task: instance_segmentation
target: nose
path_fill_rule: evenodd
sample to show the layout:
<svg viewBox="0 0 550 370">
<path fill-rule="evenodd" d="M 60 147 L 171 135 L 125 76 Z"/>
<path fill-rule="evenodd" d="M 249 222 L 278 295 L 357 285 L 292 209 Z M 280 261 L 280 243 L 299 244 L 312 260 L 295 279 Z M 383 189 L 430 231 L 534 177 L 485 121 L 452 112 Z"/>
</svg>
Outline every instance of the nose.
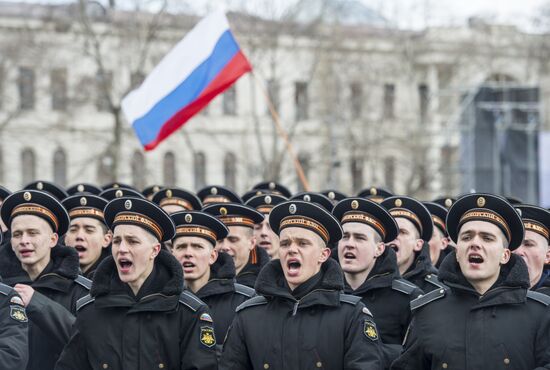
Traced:
<svg viewBox="0 0 550 370">
<path fill-rule="evenodd" d="M 123 240 L 122 240 L 119 245 L 118 248 L 118 252 L 124 254 L 129 252 L 129 249 L 127 243 Z"/>
<path fill-rule="evenodd" d="M 265 223 L 263 223 L 262 226 L 260 235 L 263 237 L 264 237 L 268 236 L 268 232 L 269 226 Z"/>
<path fill-rule="evenodd" d="M 228 241 L 227 243 L 226 239 L 224 239 L 220 242 L 219 243 L 219 250 L 223 252 L 227 252 L 229 250 L 228 245 Z"/>
<path fill-rule="evenodd" d="M 517 248 L 517 249 L 513 251 L 513 253 L 522 257 L 526 256 L 525 255 L 525 248 L 522 244 L 521 246 Z"/>
<path fill-rule="evenodd" d="M 77 233 L 76 234 L 76 240 L 84 240 L 84 233 L 83 229 L 78 229 Z"/>
</svg>

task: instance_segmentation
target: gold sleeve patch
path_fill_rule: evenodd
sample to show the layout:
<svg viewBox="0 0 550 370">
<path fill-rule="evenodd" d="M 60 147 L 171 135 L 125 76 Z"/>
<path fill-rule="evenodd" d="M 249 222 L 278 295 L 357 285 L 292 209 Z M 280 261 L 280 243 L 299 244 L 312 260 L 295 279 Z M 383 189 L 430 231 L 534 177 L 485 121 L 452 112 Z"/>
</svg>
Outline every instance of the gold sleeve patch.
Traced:
<svg viewBox="0 0 550 370">
<path fill-rule="evenodd" d="M 378 340 L 379 336 L 375 325 L 372 321 L 368 320 L 365 320 L 364 325 L 364 333 L 366 337 L 373 341 L 374 341 Z"/>
<path fill-rule="evenodd" d="M 10 306 L 10 317 L 15 320 L 21 322 L 28 322 L 28 320 L 25 309 L 23 307 L 17 306 Z"/>
<path fill-rule="evenodd" d="M 212 347 L 216 345 L 216 341 L 213 328 L 208 326 L 204 326 L 199 329 L 201 329 L 200 334 L 200 342 L 207 347 Z"/>
</svg>

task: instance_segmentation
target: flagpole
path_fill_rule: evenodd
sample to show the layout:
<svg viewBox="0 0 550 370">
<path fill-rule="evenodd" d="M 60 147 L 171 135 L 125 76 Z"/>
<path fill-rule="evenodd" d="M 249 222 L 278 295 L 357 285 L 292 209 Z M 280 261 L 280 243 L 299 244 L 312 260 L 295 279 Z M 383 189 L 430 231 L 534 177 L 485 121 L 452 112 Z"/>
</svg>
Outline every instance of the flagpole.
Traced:
<svg viewBox="0 0 550 370">
<path fill-rule="evenodd" d="M 278 133 L 280 137 L 284 140 L 287 151 L 293 161 L 294 166 L 299 179 L 305 191 L 310 191 L 309 183 L 305 175 L 301 164 L 296 155 L 287 133 L 281 125 L 279 116 L 265 88 L 260 80 L 252 70 L 251 72 L 253 77 L 264 97 L 267 103 L 269 111 L 273 119 L 274 124 Z"/>
</svg>

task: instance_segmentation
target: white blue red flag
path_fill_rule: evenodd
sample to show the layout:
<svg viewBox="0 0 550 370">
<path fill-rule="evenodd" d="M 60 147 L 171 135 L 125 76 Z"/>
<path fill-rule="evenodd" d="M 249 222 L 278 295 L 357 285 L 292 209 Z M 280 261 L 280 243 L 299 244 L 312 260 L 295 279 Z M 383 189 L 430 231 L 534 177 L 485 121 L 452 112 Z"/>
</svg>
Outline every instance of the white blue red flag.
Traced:
<svg viewBox="0 0 550 370">
<path fill-rule="evenodd" d="M 224 13 L 216 12 L 204 18 L 168 53 L 146 78 L 140 87 L 128 94 L 122 101 L 122 109 L 128 121 L 133 127 L 145 150 L 151 150 L 189 120 L 194 115 L 207 105 L 213 98 L 228 88 L 240 77 L 253 69 L 234 38 Z"/>
</svg>

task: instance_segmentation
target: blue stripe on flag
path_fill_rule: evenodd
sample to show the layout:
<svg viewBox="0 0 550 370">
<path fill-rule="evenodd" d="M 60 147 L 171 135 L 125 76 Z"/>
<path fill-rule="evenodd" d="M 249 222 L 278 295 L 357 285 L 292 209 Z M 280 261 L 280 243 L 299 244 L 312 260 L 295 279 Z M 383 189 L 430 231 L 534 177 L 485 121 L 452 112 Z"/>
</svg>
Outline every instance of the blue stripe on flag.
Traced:
<svg viewBox="0 0 550 370">
<path fill-rule="evenodd" d="M 211 55 L 202 63 L 184 80 L 170 93 L 153 106 L 150 111 L 140 118 L 133 122 L 133 126 L 138 137 L 143 145 L 145 145 L 156 139 L 161 128 L 171 117 L 198 98 L 202 92 L 216 77 L 220 72 L 232 59 L 240 50 L 230 30 L 226 30 L 221 36 L 215 46 Z"/>
</svg>

